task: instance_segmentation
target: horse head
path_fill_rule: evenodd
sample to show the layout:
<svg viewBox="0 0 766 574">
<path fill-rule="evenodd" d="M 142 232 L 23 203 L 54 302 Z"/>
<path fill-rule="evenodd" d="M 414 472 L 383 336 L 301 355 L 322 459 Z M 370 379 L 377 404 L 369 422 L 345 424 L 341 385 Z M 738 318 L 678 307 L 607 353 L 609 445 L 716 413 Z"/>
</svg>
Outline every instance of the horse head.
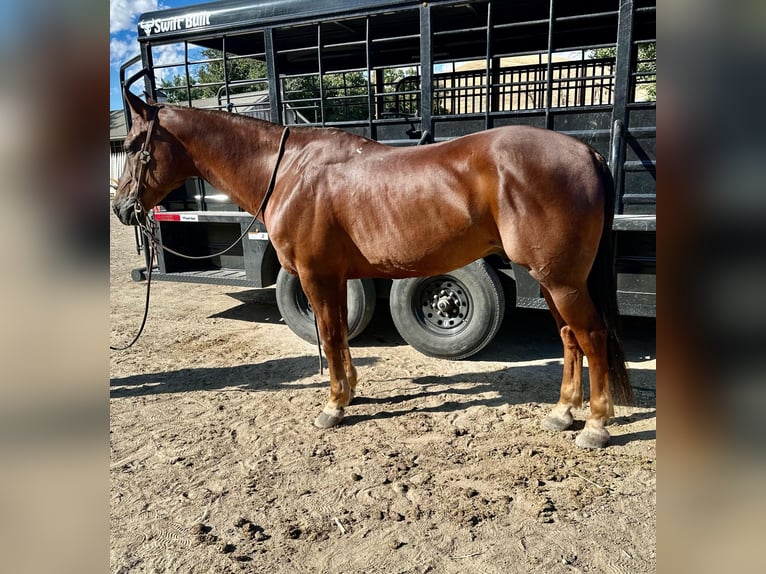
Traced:
<svg viewBox="0 0 766 574">
<path fill-rule="evenodd" d="M 136 224 L 172 190 L 181 185 L 190 174 L 187 168 L 189 161 L 184 148 L 168 130 L 165 124 L 172 115 L 167 108 L 161 113 L 163 107 L 150 103 L 146 103 L 126 89 L 125 95 L 132 117 L 132 124 L 124 142 L 127 157 L 124 169 L 117 185 L 117 190 L 112 204 L 113 210 L 121 222 L 127 225 Z"/>
</svg>

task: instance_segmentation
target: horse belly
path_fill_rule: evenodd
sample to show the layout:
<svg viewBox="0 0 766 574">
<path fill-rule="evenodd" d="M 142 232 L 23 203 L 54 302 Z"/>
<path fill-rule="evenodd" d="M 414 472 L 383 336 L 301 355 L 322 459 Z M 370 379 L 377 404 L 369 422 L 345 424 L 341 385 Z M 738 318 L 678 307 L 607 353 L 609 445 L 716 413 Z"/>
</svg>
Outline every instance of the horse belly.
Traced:
<svg viewBox="0 0 766 574">
<path fill-rule="evenodd" d="M 356 273 L 375 277 L 398 278 L 439 274 L 456 269 L 488 254 L 502 251 L 499 233 L 488 233 L 488 230 L 496 229 L 495 225 L 487 226 L 472 225 L 450 226 L 433 220 L 413 222 L 409 225 L 393 225 L 386 229 L 367 230 L 363 233 L 354 233 L 353 243 L 361 256 Z"/>
</svg>

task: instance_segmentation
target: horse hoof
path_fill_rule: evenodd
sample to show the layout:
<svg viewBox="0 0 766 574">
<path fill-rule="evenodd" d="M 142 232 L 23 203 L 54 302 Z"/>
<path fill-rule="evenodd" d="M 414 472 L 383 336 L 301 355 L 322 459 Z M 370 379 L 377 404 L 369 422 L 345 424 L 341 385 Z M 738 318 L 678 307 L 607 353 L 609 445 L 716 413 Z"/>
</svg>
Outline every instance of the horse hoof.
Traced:
<svg viewBox="0 0 766 574">
<path fill-rule="evenodd" d="M 543 419 L 540 424 L 541 428 L 548 431 L 559 432 L 567 429 L 573 424 L 573 419 L 572 414 L 566 413 L 566 416 L 559 416 L 554 414 L 550 414 Z"/>
<path fill-rule="evenodd" d="M 321 429 L 331 428 L 337 426 L 344 419 L 344 409 L 336 409 L 326 406 L 320 413 L 314 422 L 314 426 Z"/>
<path fill-rule="evenodd" d="M 577 447 L 591 449 L 602 448 L 606 445 L 610 437 L 609 432 L 602 428 L 598 429 L 586 426 L 580 434 L 576 438 L 575 443 Z"/>
</svg>

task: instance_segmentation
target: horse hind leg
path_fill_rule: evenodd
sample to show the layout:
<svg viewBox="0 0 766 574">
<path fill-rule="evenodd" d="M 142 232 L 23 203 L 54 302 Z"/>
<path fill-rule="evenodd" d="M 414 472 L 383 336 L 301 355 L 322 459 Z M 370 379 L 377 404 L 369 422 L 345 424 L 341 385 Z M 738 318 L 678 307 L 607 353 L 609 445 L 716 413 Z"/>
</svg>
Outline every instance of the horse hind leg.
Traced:
<svg viewBox="0 0 766 574">
<path fill-rule="evenodd" d="M 573 407 L 581 407 L 583 398 L 582 381 L 583 352 L 578 343 L 573 331 L 565 322 L 558 310 L 548 290 L 544 288 L 541 289 L 559 329 L 564 351 L 564 365 L 559 400 L 552 410 L 541 422 L 541 427 L 546 430 L 558 432 L 565 430 L 571 426 L 573 422 L 571 411 Z"/>
<path fill-rule="evenodd" d="M 576 437 L 576 445 L 583 448 L 600 448 L 606 445 L 610 437 L 605 425 L 614 413 L 613 404 L 609 382 L 609 375 L 607 351 L 607 331 L 606 326 L 598 313 L 585 284 L 574 287 L 567 286 L 548 289 L 558 311 L 570 330 L 566 335 L 568 340 L 572 334 L 577 344 L 588 360 L 590 391 L 590 414 L 586 421 L 584 430 Z"/>
</svg>

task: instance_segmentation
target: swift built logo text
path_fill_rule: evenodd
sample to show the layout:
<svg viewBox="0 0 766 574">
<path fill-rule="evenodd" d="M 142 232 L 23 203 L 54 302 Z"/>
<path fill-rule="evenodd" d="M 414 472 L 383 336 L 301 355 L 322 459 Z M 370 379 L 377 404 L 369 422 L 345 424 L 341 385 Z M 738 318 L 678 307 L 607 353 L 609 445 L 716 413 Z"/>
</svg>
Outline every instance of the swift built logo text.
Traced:
<svg viewBox="0 0 766 574">
<path fill-rule="evenodd" d="M 145 21 L 141 21 L 139 25 L 147 36 L 153 34 L 184 30 L 194 28 L 210 25 L 210 20 L 211 12 L 202 12 L 192 13 L 181 16 L 176 16 L 165 18 L 155 18 Z"/>
</svg>

